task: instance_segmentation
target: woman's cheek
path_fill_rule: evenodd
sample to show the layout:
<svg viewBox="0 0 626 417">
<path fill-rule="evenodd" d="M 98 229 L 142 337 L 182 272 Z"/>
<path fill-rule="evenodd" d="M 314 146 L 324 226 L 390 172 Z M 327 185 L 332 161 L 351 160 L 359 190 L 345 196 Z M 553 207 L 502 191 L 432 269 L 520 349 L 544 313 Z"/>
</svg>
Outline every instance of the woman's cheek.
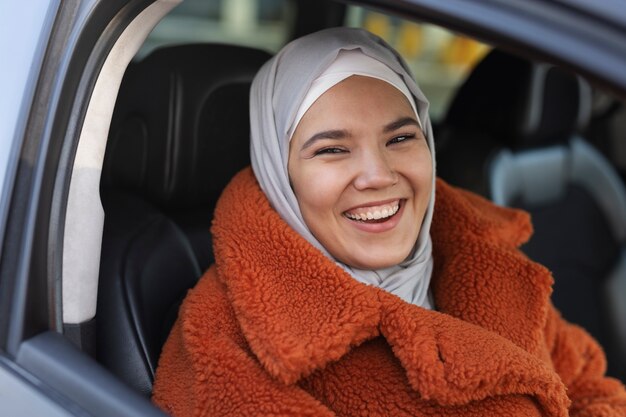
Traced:
<svg viewBox="0 0 626 417">
<path fill-rule="evenodd" d="M 340 164 L 326 163 L 324 164 L 317 164 L 305 173 L 305 177 L 308 179 L 302 192 L 306 194 L 306 198 L 311 205 L 318 207 L 325 207 L 334 204 L 340 197 L 340 191 L 346 188 L 342 185 L 346 182 L 347 174 L 346 170 L 340 168 Z"/>
<path fill-rule="evenodd" d="M 432 179 L 433 173 L 433 167 L 430 152 L 425 144 L 420 148 L 419 148 L 413 153 L 408 153 L 404 156 L 407 158 L 404 162 L 404 166 L 410 166 L 411 174 L 412 177 L 421 179 L 419 181 L 425 181 L 429 183 Z"/>
<path fill-rule="evenodd" d="M 294 191 L 302 212 L 311 215 L 320 215 L 322 210 L 330 207 L 334 198 L 334 190 L 337 185 L 337 178 L 340 177 L 338 170 L 333 167 L 329 164 L 314 160 L 300 161 L 301 165 L 296 170 L 292 170 L 291 180 Z"/>
</svg>

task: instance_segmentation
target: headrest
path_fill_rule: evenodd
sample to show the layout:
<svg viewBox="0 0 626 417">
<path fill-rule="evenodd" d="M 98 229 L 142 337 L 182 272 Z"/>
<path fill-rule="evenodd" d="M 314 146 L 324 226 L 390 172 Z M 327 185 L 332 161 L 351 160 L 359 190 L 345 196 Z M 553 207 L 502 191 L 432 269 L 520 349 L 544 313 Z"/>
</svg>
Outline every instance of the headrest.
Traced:
<svg viewBox="0 0 626 417">
<path fill-rule="evenodd" d="M 101 183 L 105 187 L 114 187 L 130 190 L 165 210 L 195 207 L 212 207 L 226 184 L 237 171 L 249 163 L 249 89 L 251 81 L 259 68 L 270 56 L 267 52 L 244 47 L 213 44 L 197 44 L 167 47 L 157 50 L 143 60 L 130 65 L 123 79 L 111 124 Z"/>
<path fill-rule="evenodd" d="M 567 141 L 572 135 L 585 127 L 589 120 L 591 109 L 591 90 L 584 80 L 559 68 L 549 64 L 530 62 L 499 50 L 493 50 L 476 67 L 458 91 L 449 108 L 445 122 L 448 127 L 485 133 L 495 138 L 505 147 L 517 149 L 546 146 Z"/>
</svg>

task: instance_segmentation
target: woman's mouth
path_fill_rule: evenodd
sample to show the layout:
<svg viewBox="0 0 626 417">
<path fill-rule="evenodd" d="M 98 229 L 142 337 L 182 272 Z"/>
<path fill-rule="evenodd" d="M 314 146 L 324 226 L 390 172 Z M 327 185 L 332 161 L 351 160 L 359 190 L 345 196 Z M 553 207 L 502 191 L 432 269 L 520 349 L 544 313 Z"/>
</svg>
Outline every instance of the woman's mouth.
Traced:
<svg viewBox="0 0 626 417">
<path fill-rule="evenodd" d="M 360 207 L 346 211 L 344 214 L 348 219 L 362 223 L 382 223 L 387 221 L 398 213 L 401 206 L 401 200 L 396 200 L 388 203 L 372 206 Z"/>
</svg>

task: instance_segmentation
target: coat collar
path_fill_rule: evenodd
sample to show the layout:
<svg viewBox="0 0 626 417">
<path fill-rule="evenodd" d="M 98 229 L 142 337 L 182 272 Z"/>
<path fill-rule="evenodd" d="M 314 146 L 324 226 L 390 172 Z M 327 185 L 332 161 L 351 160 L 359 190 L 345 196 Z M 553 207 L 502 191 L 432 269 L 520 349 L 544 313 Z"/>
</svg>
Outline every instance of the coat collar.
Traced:
<svg viewBox="0 0 626 417">
<path fill-rule="evenodd" d="M 455 189 L 438 180 L 435 214 L 431 231 L 435 264 L 432 286 L 438 311 L 429 311 L 406 302 L 380 289 L 359 283 L 290 228 L 270 206 L 249 168 L 237 175 L 223 194 L 216 208 L 213 231 L 218 276 L 224 281 L 238 321 L 252 351 L 270 374 L 284 383 L 291 384 L 345 355 L 351 348 L 379 335 L 384 336 L 405 369 L 409 384 L 424 397 L 445 404 L 459 404 L 493 395 L 515 393 L 534 394 L 545 409 L 555 415 L 565 415 L 568 401 L 562 384 L 547 362 L 542 360 L 542 334 L 549 302 L 551 276 L 543 267 L 531 262 L 514 248 L 530 236 L 531 228 L 527 214 L 497 207 L 474 195 Z"/>
</svg>

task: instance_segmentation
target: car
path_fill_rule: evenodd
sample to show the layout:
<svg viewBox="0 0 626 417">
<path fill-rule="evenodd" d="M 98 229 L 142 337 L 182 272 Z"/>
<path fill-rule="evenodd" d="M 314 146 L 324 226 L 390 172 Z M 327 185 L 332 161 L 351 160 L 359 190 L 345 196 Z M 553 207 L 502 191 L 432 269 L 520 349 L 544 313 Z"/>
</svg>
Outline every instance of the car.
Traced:
<svg viewBox="0 0 626 417">
<path fill-rule="evenodd" d="M 480 77 L 496 93 L 520 84 L 511 71 L 499 72 L 504 61 L 544 76 L 527 78 L 520 94 L 531 93 L 554 77 L 587 93 L 588 123 L 568 126 L 566 147 L 572 139 L 608 171 L 607 190 L 623 190 L 626 177 L 626 140 L 623 136 L 626 115 L 626 9 L 616 1 L 429 0 L 280 1 L 276 0 L 84 0 L 69 2 L 36 0 L 2 4 L 0 52 L 9 62 L 2 73 L 0 109 L 0 407 L 6 416 L 164 416 L 149 400 L 155 363 L 182 297 L 212 260 L 209 228 L 214 202 L 231 175 L 247 163 L 247 86 L 258 67 L 288 40 L 322 28 L 341 25 L 362 26 L 386 38 L 408 57 L 419 83 L 433 100 L 432 112 L 439 155 L 439 173 L 447 180 L 513 206 L 519 201 L 492 194 L 498 180 L 508 192 L 527 171 L 543 172 L 533 184 L 546 182 L 550 171 L 534 171 L 529 161 L 561 159 L 563 142 L 534 145 L 530 158 L 517 152 L 530 149 L 475 135 L 474 128 L 490 130 L 494 116 L 483 125 L 472 126 L 484 87 L 471 86 Z M 626 330 L 626 263 L 626 239 L 624 199 L 616 196 L 613 216 L 599 233 L 594 223 L 575 218 L 573 223 L 609 239 L 613 258 L 606 261 L 606 280 L 591 283 L 583 276 L 576 291 L 589 303 L 572 308 L 583 318 L 596 317 L 609 357 L 624 361 Z M 568 301 L 567 284 L 561 284 L 555 265 L 556 294 Z M 554 245 L 544 242 L 531 255 L 540 258 Z M 626 379 L 623 362 L 609 372 Z M 513 108 L 506 95 L 494 108 Z M 607 254 L 582 249 L 595 260 Z M 473 115 L 460 124 L 454 114 Z M 207 91 L 219 94 L 207 105 Z M 495 72 L 481 70 L 494 62 Z M 601 200 L 609 191 L 597 193 Z"/>
</svg>

